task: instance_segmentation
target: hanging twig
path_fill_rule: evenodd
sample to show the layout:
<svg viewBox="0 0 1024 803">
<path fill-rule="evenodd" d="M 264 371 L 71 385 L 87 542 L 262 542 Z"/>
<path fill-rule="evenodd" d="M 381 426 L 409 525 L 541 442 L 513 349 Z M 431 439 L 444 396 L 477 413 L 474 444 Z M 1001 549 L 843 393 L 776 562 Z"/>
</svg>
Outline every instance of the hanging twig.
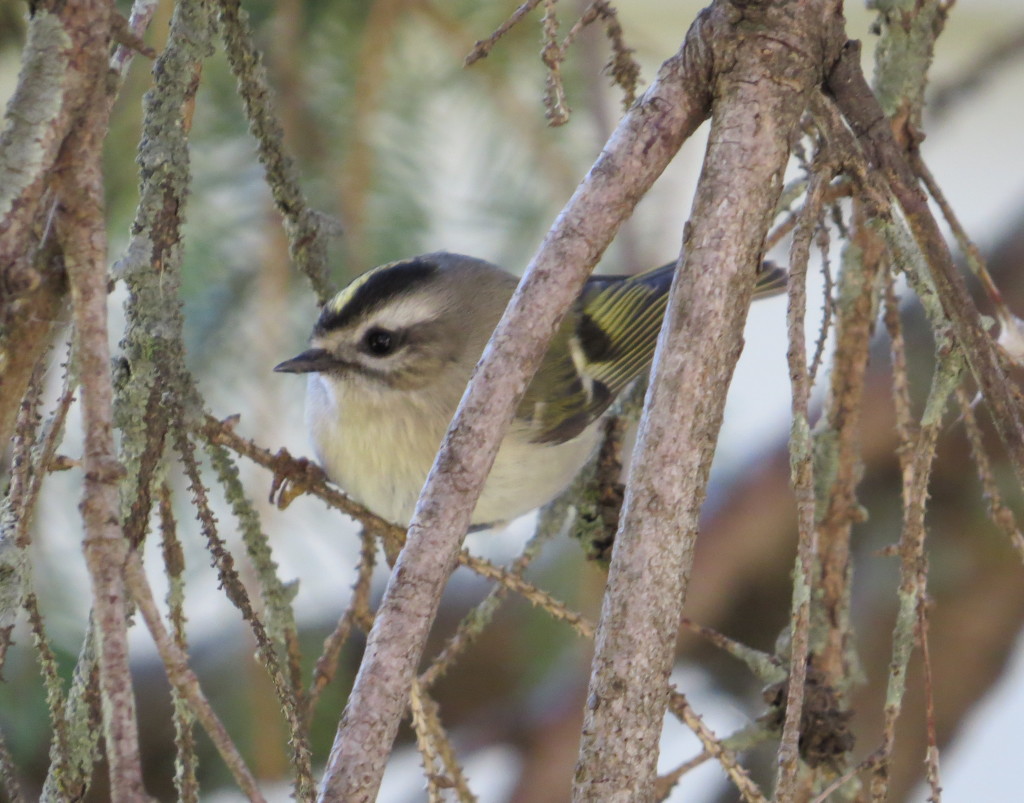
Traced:
<svg viewBox="0 0 1024 803">
<path fill-rule="evenodd" d="M 250 800 L 259 803 L 266 803 L 256 781 L 222 723 L 213 710 L 201 689 L 197 677 L 188 665 L 187 657 L 165 629 L 138 553 L 132 551 L 129 556 L 126 565 L 126 578 L 133 598 L 153 638 L 169 680 L 181 696 L 188 701 L 194 713 L 215 746 L 242 790 Z"/>
<path fill-rule="evenodd" d="M 315 663 L 310 689 L 307 697 L 306 720 L 311 721 L 315 706 L 321 692 L 333 680 L 342 648 L 347 641 L 354 626 L 368 632 L 372 624 L 373 615 L 369 605 L 372 575 L 375 564 L 376 540 L 364 527 L 361 536 L 360 559 L 356 567 L 356 580 L 352 600 L 330 635 L 325 639 L 321 653 Z"/>
<path fill-rule="evenodd" d="M 231 68 L 239 83 L 239 90 L 249 122 L 251 132 L 256 140 L 259 158 L 267 173 L 267 184 L 285 224 L 292 261 L 309 279 L 320 303 L 324 303 L 331 295 L 328 278 L 326 236 L 340 227 L 314 211 L 307 202 L 298 180 L 298 174 L 293 161 L 284 148 L 282 127 L 273 110 L 271 92 L 247 16 L 238 0 L 219 0 L 222 39 Z"/>
<path fill-rule="evenodd" d="M 1019 482 L 1024 483 L 1024 433 L 1019 406 L 1005 379 L 995 345 L 981 325 L 978 313 L 962 279 L 953 262 L 943 237 L 900 147 L 895 141 L 890 125 L 861 73 L 859 43 L 849 41 L 826 82 L 869 160 L 892 191 L 924 257 L 928 272 L 945 313 L 952 323 L 958 344 L 964 351 L 968 364 L 991 410 L 994 422 L 1010 458 Z"/>
<path fill-rule="evenodd" d="M 224 490 L 225 496 L 238 520 L 242 540 L 259 579 L 259 590 L 266 616 L 268 634 L 277 644 L 282 654 L 287 656 L 289 670 L 287 674 L 293 694 L 301 702 L 303 696 L 298 637 L 298 628 L 291 602 L 294 592 L 281 580 L 268 538 L 261 526 L 259 517 L 241 482 L 238 471 L 226 447 L 209 444 L 207 450 L 213 467 Z"/>
<path fill-rule="evenodd" d="M 185 595 L 185 561 L 183 549 L 177 535 L 170 488 L 166 482 L 161 482 L 157 487 L 162 556 L 169 587 L 166 599 L 174 643 L 182 653 L 187 655 L 188 649 L 184 609 Z M 193 731 L 195 717 L 186 699 L 176 687 L 172 685 L 173 720 L 175 731 L 175 745 L 177 753 L 175 764 L 175 786 L 180 803 L 198 803 L 199 791 L 196 773 L 198 759 Z"/>
<path fill-rule="evenodd" d="M 987 295 L 1000 326 L 999 343 L 1014 362 L 1024 362 L 1024 323 L 1011 312 L 989 272 L 979 249 L 963 227 L 938 183 L 916 149 L 911 151 L 909 158 L 915 172 L 939 207 L 957 242 L 964 254 L 969 268 L 979 280 Z"/>
<path fill-rule="evenodd" d="M 1004 502 L 994 475 L 993 468 L 984 446 L 983 437 L 970 399 L 962 387 L 957 389 L 957 396 L 965 429 L 970 445 L 972 456 L 978 472 L 989 517 L 1007 537 L 1020 560 L 1024 563 L 1024 538 L 1012 509 Z"/>
<path fill-rule="evenodd" d="M 691 729 L 701 742 L 706 753 L 716 758 L 731 780 L 744 801 L 748 803 L 767 803 L 767 799 L 749 776 L 746 770 L 739 764 L 733 751 L 725 746 L 704 723 L 700 716 L 692 708 L 683 694 L 673 690 L 669 698 L 669 709 Z"/>
<path fill-rule="evenodd" d="M 304 714 L 295 690 L 291 685 L 274 644 L 256 611 L 234 565 L 234 559 L 218 533 L 206 490 L 201 479 L 192 444 L 179 422 L 175 434 L 175 445 L 190 483 L 189 487 L 205 538 L 225 594 L 249 624 L 257 645 L 257 652 L 271 680 L 289 727 L 289 743 L 295 775 L 296 796 L 301 800 L 311 800 L 316 792 L 312 774 L 312 760 Z"/>
<path fill-rule="evenodd" d="M 962 369 L 960 355 L 947 343 L 940 341 L 937 345 L 938 359 L 928 400 L 915 437 L 903 445 L 900 451 L 903 470 L 903 503 L 904 515 L 899 550 L 901 559 L 898 614 L 893 636 L 893 654 L 886 697 L 882 743 L 873 771 L 871 786 L 872 800 L 880 803 L 887 797 L 889 763 L 895 740 L 895 728 L 906 686 L 906 673 L 926 601 L 927 561 L 924 553 L 925 529 L 924 522 L 928 484 L 943 416 L 949 398 L 959 383 Z M 904 431 L 910 431 L 909 424 L 903 424 Z"/>
</svg>

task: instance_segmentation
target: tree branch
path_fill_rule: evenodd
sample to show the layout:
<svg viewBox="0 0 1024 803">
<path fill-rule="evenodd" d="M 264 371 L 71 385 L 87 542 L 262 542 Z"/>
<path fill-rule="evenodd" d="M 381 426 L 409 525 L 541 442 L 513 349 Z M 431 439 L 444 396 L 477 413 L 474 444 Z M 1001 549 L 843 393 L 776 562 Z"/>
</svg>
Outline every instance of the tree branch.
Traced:
<svg viewBox="0 0 1024 803">
<path fill-rule="evenodd" d="M 653 792 L 660 731 L 668 693 L 667 684 L 683 598 L 688 583 L 700 511 L 729 381 L 742 346 L 742 331 L 765 236 L 778 201 L 791 140 L 810 93 L 821 79 L 829 27 L 842 22 L 835 5 L 808 1 L 781 5 L 745 4 L 741 13 L 730 3 L 718 2 L 690 32 L 711 45 L 718 73 L 713 79 L 713 122 L 701 180 L 656 355 L 623 515 L 616 541 L 599 631 L 573 800 L 649 799 Z"/>
<path fill-rule="evenodd" d="M 75 356 L 82 389 L 85 476 L 81 511 L 85 533 L 84 552 L 91 577 L 103 707 L 104 734 L 113 802 L 144 799 L 133 691 L 128 659 L 127 608 L 123 571 L 128 546 L 120 525 L 119 482 L 124 472 L 116 457 L 113 433 L 113 397 L 107 322 L 107 265 L 102 164 L 102 147 L 108 124 L 109 112 L 104 81 L 109 54 L 112 6 L 104 0 L 82 3 L 80 23 L 90 32 L 75 59 L 94 80 L 79 101 L 86 111 L 64 142 L 56 164 L 56 188 L 60 205 L 55 223 L 63 247 L 71 288 L 77 344 Z"/>
<path fill-rule="evenodd" d="M 686 138 L 705 117 L 708 103 L 708 62 L 704 40 L 691 35 L 684 49 L 663 65 L 655 82 L 621 122 L 605 149 L 547 235 L 496 330 L 445 439 L 418 504 L 406 546 L 399 557 L 371 631 L 361 667 L 335 739 L 319 799 L 370 802 L 375 798 L 388 754 L 407 703 L 413 677 L 446 580 L 453 567 L 474 506 L 516 404 L 540 360 L 560 320 L 613 235 Z"/>
</svg>

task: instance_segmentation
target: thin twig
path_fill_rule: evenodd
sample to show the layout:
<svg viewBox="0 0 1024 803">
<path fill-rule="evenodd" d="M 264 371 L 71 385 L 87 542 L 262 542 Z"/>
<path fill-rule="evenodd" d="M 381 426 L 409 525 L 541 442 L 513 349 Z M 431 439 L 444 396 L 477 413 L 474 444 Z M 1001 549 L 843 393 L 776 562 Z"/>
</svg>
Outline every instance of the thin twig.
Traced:
<svg viewBox="0 0 1024 803">
<path fill-rule="evenodd" d="M 835 313 L 833 295 L 834 288 L 829 253 L 830 239 L 828 225 L 821 224 L 818 228 L 817 243 L 821 257 L 821 270 L 824 280 L 822 295 L 822 318 L 814 353 L 809 370 L 810 383 L 813 387 L 823 360 L 828 337 Z"/>
<path fill-rule="evenodd" d="M 463 618 L 429 667 L 420 674 L 418 680 L 424 689 L 428 689 L 442 677 L 457 659 L 476 639 L 490 622 L 511 588 L 506 582 L 502 581 L 494 585 L 486 597 Z M 508 570 L 507 577 L 520 577 L 539 552 L 541 547 L 553 533 L 541 525 Z"/>
<path fill-rule="evenodd" d="M 259 516 L 245 491 L 232 457 L 226 448 L 218 445 L 207 444 L 207 452 L 229 503 L 239 522 L 239 528 L 246 551 L 256 571 L 260 593 L 266 615 L 268 632 L 289 660 L 289 679 L 293 694 L 300 701 L 303 697 L 301 670 L 299 663 L 298 630 L 291 602 L 293 594 L 280 577 L 268 538 L 261 526 Z M 297 734 L 294 738 L 304 738 Z"/>
<path fill-rule="evenodd" d="M 880 238 L 869 228 L 863 201 L 859 199 L 853 206 L 853 231 L 842 253 L 835 303 L 834 352 L 828 380 L 828 393 L 822 418 L 815 431 L 815 473 L 823 479 L 817 495 L 820 561 L 819 602 L 813 613 L 815 629 L 822 637 L 815 646 L 815 667 L 826 673 L 829 684 L 842 689 L 849 678 L 851 650 L 850 625 L 851 538 L 853 525 L 863 518 L 856 491 L 861 478 L 861 409 L 880 292 L 880 274 L 885 264 L 885 250 Z M 817 94 L 812 101 L 812 110 L 829 158 L 855 176 L 849 153 L 857 147 L 833 105 Z"/>
<path fill-rule="evenodd" d="M 814 798 L 810 803 L 825 803 L 831 799 L 831 795 L 862 771 L 873 767 L 877 759 L 877 753 L 873 753 L 825 787 L 823 791 Z"/>
<path fill-rule="evenodd" d="M 38 606 L 38 602 L 34 593 L 28 593 L 22 603 L 28 615 L 35 649 L 43 679 L 51 727 L 53 731 L 52 760 L 56 759 L 57 763 L 67 763 L 71 757 L 69 727 L 65 715 L 66 698 L 57 660 L 50 646 L 46 633 L 43 618 Z M 70 793 L 69 789 L 64 789 L 64 793 Z"/>
<path fill-rule="evenodd" d="M 205 538 L 225 594 L 248 622 L 257 644 L 257 653 L 271 680 L 289 727 L 289 743 L 292 763 L 295 770 L 296 795 L 301 800 L 312 800 L 315 794 L 315 784 L 312 777 L 312 760 L 305 720 L 304 711 L 288 678 L 273 642 L 255 609 L 234 565 L 234 559 L 217 532 L 216 519 L 210 507 L 206 489 L 202 483 L 192 444 L 179 420 L 175 435 L 175 445 L 189 480 L 189 486 Z"/>
<path fill-rule="evenodd" d="M 805 213 L 803 206 L 788 213 L 781 223 L 777 224 L 765 238 L 765 252 L 769 251 L 777 245 L 796 228 L 799 221 Z M 849 197 L 853 194 L 853 185 L 847 180 L 838 180 L 830 185 L 825 192 L 826 202 L 832 202 Z"/>
<path fill-rule="evenodd" d="M 518 7 L 509 18 L 504 21 L 487 39 L 477 41 L 469 54 L 465 57 L 464 66 L 470 66 L 478 60 L 487 56 L 499 39 L 504 35 L 541 2 L 541 0 L 528 0 Z"/>
<path fill-rule="evenodd" d="M 967 233 L 932 173 L 921 157 L 917 150 L 910 152 L 910 162 L 914 170 L 941 211 L 957 242 L 966 257 L 967 265 L 981 283 L 1004 330 L 1009 329 L 1017 331 L 1018 322 L 1007 306 L 987 267 L 980 250 Z"/>
<path fill-rule="evenodd" d="M 872 800 L 879 803 L 887 797 L 889 764 L 895 740 L 895 728 L 906 686 L 907 668 L 919 630 L 920 608 L 926 604 L 927 563 L 924 551 L 926 530 L 924 524 L 928 484 L 943 416 L 949 398 L 959 383 L 962 370 L 962 360 L 949 344 L 939 341 L 937 346 L 938 358 L 931 388 L 916 436 L 910 442 L 901 444 L 903 471 L 903 525 L 899 549 L 901 558 L 898 613 L 893 635 L 893 652 L 885 704 L 882 742 L 872 774 L 871 789 Z"/>
<path fill-rule="evenodd" d="M 99 690 L 99 674 L 97 666 L 97 641 L 94 617 L 90 616 L 78 658 L 73 673 L 62 718 L 67 723 L 69 735 L 68 743 L 70 755 L 61 755 L 57 744 L 51 745 L 50 761 L 40 798 L 44 803 L 83 798 L 85 794 L 99 758 L 99 736 L 102 730 L 101 696 Z"/>
<path fill-rule="evenodd" d="M 1019 559 L 1024 563 L 1024 537 L 1012 509 L 1005 504 L 996 481 L 991 462 L 985 449 L 983 437 L 970 398 L 962 387 L 957 389 L 957 396 L 973 459 L 977 468 L 989 517 L 1008 538 Z"/>
<path fill-rule="evenodd" d="M 437 756 L 433 741 L 431 730 L 425 720 L 422 690 L 418 682 L 414 682 L 410 694 L 410 706 L 412 722 L 418 748 L 422 757 L 422 763 L 427 785 L 428 803 L 443 803 L 441 790 L 439 786 L 440 777 Z"/>
<path fill-rule="evenodd" d="M 418 747 L 422 755 L 428 790 L 428 796 L 431 803 L 443 803 L 443 789 L 454 788 L 460 803 L 476 803 L 476 798 L 470 790 L 464 774 L 456 759 L 454 750 L 440 721 L 436 704 L 417 679 L 413 685 L 410 696 L 410 709 Z M 440 772 L 441 766 L 445 769 L 445 775 Z"/>
<path fill-rule="evenodd" d="M 660 802 L 666 800 L 679 780 L 687 773 L 705 763 L 713 757 L 710 752 L 704 751 L 694 757 L 683 762 L 669 772 L 658 777 L 655 789 L 655 800 Z"/>
<path fill-rule="evenodd" d="M 200 687 L 198 679 L 188 664 L 187 656 L 168 633 L 164 626 L 138 553 L 132 551 L 129 556 L 125 568 L 126 580 L 132 596 L 152 636 L 171 684 L 189 704 L 241 789 L 251 801 L 266 803 L 256 781 L 223 724 L 213 710 Z"/>
<path fill-rule="evenodd" d="M 917 630 L 922 652 L 922 669 L 924 678 L 925 710 L 927 745 L 925 761 L 926 767 L 926 778 L 930 791 L 928 803 L 941 803 L 941 788 L 939 762 L 939 748 L 936 723 L 935 700 L 931 655 L 929 645 L 929 624 L 928 613 L 929 607 L 926 595 L 922 593 L 918 601 L 917 612 Z"/>
<path fill-rule="evenodd" d="M 692 708 L 684 695 L 673 689 L 669 697 L 669 709 L 684 722 L 699 739 L 705 751 L 717 760 L 725 771 L 746 803 L 767 803 L 767 799 L 742 766 L 740 766 L 733 751 L 725 747 Z"/>
<path fill-rule="evenodd" d="M 759 723 L 752 723 L 728 736 L 717 740 L 724 753 L 731 755 L 748 751 L 774 736 L 774 731 L 764 727 Z M 716 757 L 705 749 L 698 755 L 682 763 L 673 770 L 659 777 L 656 786 L 657 800 L 666 800 L 676 783 L 689 771 Z M 681 719 L 682 708 L 674 703 L 676 692 L 670 694 L 670 711 Z"/>
<path fill-rule="evenodd" d="M 37 442 L 36 434 L 39 424 L 39 410 L 45 373 L 45 360 L 41 359 L 36 365 L 26 391 L 19 404 L 15 420 L 14 435 L 10 459 L 9 479 L 3 504 L 0 538 L 11 551 L 12 561 L 15 550 L 20 553 L 28 546 L 32 513 L 43 480 L 47 475 L 47 465 L 38 460 L 33 460 L 33 445 Z M 23 572 L 12 567 L 2 574 L 3 587 L 12 589 L 0 597 L 5 604 L 0 613 L 0 625 L 12 625 L 20 592 L 14 589 L 23 583 Z"/>
<path fill-rule="evenodd" d="M 463 550 L 460 557 L 460 563 L 483 577 L 498 581 L 507 588 L 518 593 L 532 604 L 542 609 L 557 620 L 566 622 L 584 638 L 593 638 L 595 629 L 593 624 L 582 615 L 572 610 L 548 593 L 525 580 L 516 574 L 470 554 L 467 550 Z"/>
<path fill-rule="evenodd" d="M 372 576 L 375 563 L 376 541 L 370 532 L 364 528 L 361 534 L 360 558 L 356 568 L 357 577 L 351 602 L 340 618 L 332 633 L 325 639 L 321 654 L 316 660 L 309 692 L 307 696 L 306 721 L 311 721 L 316 704 L 321 692 L 331 681 L 335 675 L 342 648 L 349 638 L 353 627 L 357 626 L 368 632 L 372 624 L 373 615 L 369 606 Z"/>
<path fill-rule="evenodd" d="M 126 74 L 134 53 L 139 52 L 152 58 L 156 57 L 155 53 L 143 45 L 142 38 L 158 6 L 158 0 L 134 0 L 128 20 L 123 21 L 124 26 L 123 33 L 131 37 L 131 45 L 124 43 L 119 43 L 110 61 L 110 67 L 121 79 Z"/>
<path fill-rule="evenodd" d="M 927 270 L 946 315 L 951 322 L 968 364 L 990 407 L 997 430 L 1010 458 L 1019 482 L 1024 483 L 1024 427 L 1019 406 L 1005 379 L 996 347 L 981 324 L 977 310 L 951 257 L 940 229 L 929 208 L 927 202 L 879 104 L 864 78 L 859 61 L 860 48 L 858 43 L 848 42 L 826 82 L 872 165 L 876 167 L 875 174 L 885 180 L 898 202 L 927 266 Z"/>
<path fill-rule="evenodd" d="M 421 714 L 425 725 L 431 734 L 435 749 L 447 773 L 445 782 L 453 787 L 461 803 L 476 803 L 477 799 L 470 789 L 464 772 L 458 762 L 453 745 L 441 722 L 438 705 L 420 684 L 414 684 L 414 690 L 418 688 L 421 704 Z"/>
<path fill-rule="evenodd" d="M 235 419 L 221 421 L 209 415 L 194 425 L 194 429 L 210 442 L 223 445 L 274 472 L 274 483 L 272 493 L 279 491 L 279 506 L 283 507 L 299 492 L 307 492 L 316 496 L 326 503 L 358 521 L 373 535 L 380 538 L 387 544 L 400 547 L 405 531 L 355 502 L 327 482 L 326 475 L 318 466 L 306 460 L 292 458 L 284 448 L 274 453 L 237 434 L 234 429 Z"/>
<path fill-rule="evenodd" d="M 762 652 L 736 641 L 713 629 L 696 623 L 683 616 L 681 625 L 698 634 L 715 646 L 743 662 L 759 681 L 766 685 L 782 682 L 787 678 L 783 662 L 777 656 Z"/>
<path fill-rule="evenodd" d="M 900 445 L 897 449 L 897 455 L 901 462 L 901 470 L 910 456 L 909 449 L 913 441 L 916 426 L 913 420 L 911 399 L 910 395 L 906 346 L 900 314 L 900 300 L 895 291 L 895 278 L 890 273 L 886 278 L 884 319 L 891 343 L 890 352 L 892 367 L 892 378 L 891 382 L 896 419 L 896 429 Z"/>
<path fill-rule="evenodd" d="M 256 140 L 259 159 L 266 171 L 267 181 L 277 208 L 282 216 L 289 242 L 291 260 L 309 279 L 320 303 L 324 303 L 331 295 L 328 280 L 326 235 L 338 227 L 310 207 L 301 188 L 294 162 L 285 150 L 283 130 L 273 110 L 272 95 L 247 15 L 238 0 L 219 0 L 221 31 L 229 64 L 239 83 L 239 92 L 243 101 L 251 132 Z"/>
<path fill-rule="evenodd" d="M 184 553 L 177 535 L 170 488 L 166 482 L 161 482 L 157 489 L 162 555 L 169 586 L 166 600 L 168 605 L 174 643 L 184 655 L 188 650 L 184 609 L 185 594 L 184 585 L 185 563 Z M 196 775 L 198 759 L 193 731 L 195 717 L 186 700 L 176 687 L 172 686 L 172 715 L 175 731 L 176 760 L 174 782 L 179 801 L 183 803 L 197 803 L 199 798 L 198 781 Z"/>
<path fill-rule="evenodd" d="M 570 113 L 566 98 L 564 84 L 561 73 L 561 65 L 565 55 L 558 43 L 559 21 L 555 12 L 557 0 L 543 0 L 544 12 L 542 19 L 542 28 L 543 46 L 541 52 L 542 60 L 547 68 L 545 79 L 545 92 L 544 96 L 545 116 L 551 126 L 559 126 L 568 122 Z"/>
<path fill-rule="evenodd" d="M 777 786 L 779 798 L 785 800 L 794 799 L 799 763 L 799 741 L 807 668 L 810 652 L 811 586 L 819 562 L 813 462 L 813 447 L 809 418 L 810 380 L 805 343 L 806 279 L 811 237 L 823 209 L 823 189 L 830 177 L 822 171 L 812 175 L 803 217 L 798 222 L 791 249 L 788 285 L 789 297 L 787 316 L 788 344 L 787 357 L 792 388 L 790 447 L 791 483 L 794 491 L 798 528 L 798 552 L 794 568 L 790 626 L 790 657 L 784 722 L 778 750 Z"/>
</svg>

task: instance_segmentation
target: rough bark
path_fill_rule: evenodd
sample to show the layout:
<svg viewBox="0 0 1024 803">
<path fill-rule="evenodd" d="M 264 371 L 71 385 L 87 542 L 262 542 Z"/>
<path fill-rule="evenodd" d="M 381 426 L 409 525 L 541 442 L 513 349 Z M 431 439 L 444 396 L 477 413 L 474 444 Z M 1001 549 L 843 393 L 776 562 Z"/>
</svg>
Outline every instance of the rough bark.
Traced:
<svg viewBox="0 0 1024 803">
<path fill-rule="evenodd" d="M 578 801 L 652 800 L 660 734 L 679 615 L 689 575 L 700 512 L 728 385 L 742 345 L 742 330 L 766 231 L 778 201 L 792 137 L 810 94 L 822 79 L 827 46 L 841 21 L 836 4 L 806 1 L 776 7 L 769 4 L 715 4 L 695 29 L 712 50 L 715 68 L 712 130 L 682 261 L 659 344 L 623 516 L 612 561 L 599 632 L 574 797 Z"/>
<path fill-rule="evenodd" d="M 121 530 L 119 484 L 123 471 L 117 459 L 113 433 L 113 393 L 107 323 L 107 260 L 102 163 L 102 147 L 108 126 L 109 108 L 104 81 L 96 80 L 82 92 L 83 115 L 62 145 L 55 167 L 55 192 L 58 203 L 55 228 L 63 246 L 71 289 L 76 337 L 75 362 L 80 380 L 84 432 L 84 491 L 80 507 L 85 531 L 83 548 L 92 583 L 106 747 L 113 801 L 134 801 L 144 799 L 132 684 L 128 658 L 127 603 L 123 572 L 128 546 Z M 86 75 L 105 76 L 109 55 L 113 8 L 104 0 L 82 3 L 82 15 L 77 21 L 85 31 L 82 49 L 72 55 Z"/>
</svg>

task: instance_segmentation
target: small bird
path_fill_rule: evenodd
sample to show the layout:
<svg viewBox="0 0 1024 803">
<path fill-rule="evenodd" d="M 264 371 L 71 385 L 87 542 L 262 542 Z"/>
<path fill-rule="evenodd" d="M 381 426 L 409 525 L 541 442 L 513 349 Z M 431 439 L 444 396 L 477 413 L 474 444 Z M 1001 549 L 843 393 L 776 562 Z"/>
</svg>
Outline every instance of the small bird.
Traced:
<svg viewBox="0 0 1024 803">
<path fill-rule="evenodd" d="M 482 259 L 439 251 L 377 267 L 356 278 L 323 307 L 310 338 L 310 348 L 273 368 L 279 372 L 308 374 L 306 422 L 318 459 L 329 477 L 357 501 L 395 524 L 407 524 L 440 444 L 484 348 L 519 282 L 517 277 Z M 561 325 L 515 413 L 471 518 L 475 527 L 504 523 L 549 502 L 567 487 L 598 445 L 601 417 L 620 392 L 650 367 L 675 265 L 671 263 L 636 276 L 594 276 L 589 279 Z M 755 297 L 773 295 L 785 289 L 786 272 L 766 261 L 758 272 Z"/>
</svg>

